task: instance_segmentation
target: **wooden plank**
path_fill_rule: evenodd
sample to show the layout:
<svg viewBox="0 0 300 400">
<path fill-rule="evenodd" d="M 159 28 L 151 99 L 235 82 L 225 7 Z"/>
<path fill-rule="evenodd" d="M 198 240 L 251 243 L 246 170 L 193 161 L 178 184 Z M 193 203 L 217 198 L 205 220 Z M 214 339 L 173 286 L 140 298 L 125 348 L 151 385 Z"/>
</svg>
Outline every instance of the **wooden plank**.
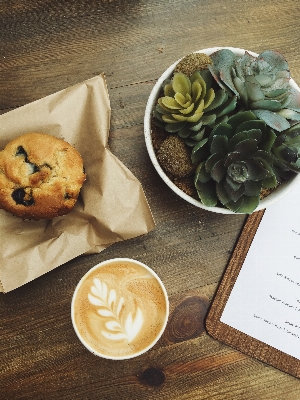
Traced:
<svg viewBox="0 0 300 400">
<path fill-rule="evenodd" d="M 130 2 L 111 1 L 103 2 L 78 2 L 78 6 L 71 8 L 61 3 L 50 7 L 47 2 L 40 2 L 38 6 L 33 5 L 18 7 L 12 12 L 8 6 L 1 12 L 1 40 L 6 43 L 0 63 L 2 78 L 0 82 L 1 99 L 0 109 L 9 109 L 29 102 L 103 72 L 107 75 L 109 87 L 121 87 L 129 84 L 156 80 L 168 66 L 186 54 L 206 47 L 232 45 L 259 52 L 271 46 L 283 52 L 289 61 L 293 76 L 297 79 L 300 75 L 297 67 L 300 61 L 297 49 L 296 20 L 286 23 L 291 5 L 287 3 L 283 4 L 270 0 L 266 2 L 252 1 L 249 7 L 244 3 L 235 3 L 236 17 L 232 14 L 228 0 L 221 7 L 219 2 L 201 2 L 194 0 L 184 2 L 168 0 L 164 2 Z M 274 28 L 274 18 L 276 18 L 276 32 L 285 34 L 270 35 Z M 226 40 L 220 40 L 220 30 L 226 33 Z M 166 9 L 171 11 L 170 18 L 165 22 Z M 182 32 L 180 40 L 173 40 L 177 32 Z M 296 13 L 300 6 L 293 3 L 293 12 Z M 285 37 L 289 37 L 289 46 L 285 45 Z M 212 22 L 221 19 L 221 25 Z M 176 15 L 184 15 L 184 18 L 175 18 Z M 260 32 L 265 32 L 263 42 Z M 116 62 L 111 63 L 111 54 Z M 10 87 L 9 93 L 4 88 Z M 273 15 L 266 11 L 270 9 Z M 187 27 L 184 21 L 189 21 Z"/>
</svg>

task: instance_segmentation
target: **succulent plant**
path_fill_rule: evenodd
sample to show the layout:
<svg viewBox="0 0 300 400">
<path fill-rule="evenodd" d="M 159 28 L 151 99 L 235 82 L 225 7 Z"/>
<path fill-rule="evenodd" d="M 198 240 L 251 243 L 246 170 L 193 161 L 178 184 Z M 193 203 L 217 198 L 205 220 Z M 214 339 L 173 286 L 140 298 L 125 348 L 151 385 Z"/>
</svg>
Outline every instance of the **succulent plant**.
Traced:
<svg viewBox="0 0 300 400">
<path fill-rule="evenodd" d="M 272 148 L 277 136 L 272 129 L 266 125 L 264 121 L 260 120 L 250 111 L 243 111 L 231 116 L 226 123 L 217 125 L 212 131 L 205 146 L 206 155 L 203 149 L 203 158 L 196 170 L 194 181 L 201 202 L 207 206 L 215 206 L 220 203 L 227 208 L 235 212 L 250 213 L 256 208 L 260 200 L 260 193 L 263 188 L 275 188 L 278 184 L 279 177 L 274 167 L 274 157 L 272 153 Z"/>
<path fill-rule="evenodd" d="M 300 174 L 300 122 L 287 130 L 279 134 L 276 139 L 273 146 L 272 150 L 276 158 L 276 165 L 283 171 L 294 171 Z"/>
<path fill-rule="evenodd" d="M 228 92 L 222 88 L 215 91 L 212 87 L 213 79 L 208 69 L 201 71 L 195 71 L 190 77 L 181 72 L 175 72 L 171 80 L 168 80 L 163 83 L 163 88 L 164 96 L 160 97 L 153 113 L 157 123 L 170 133 L 177 133 L 189 146 L 193 146 L 204 138 L 205 126 L 211 126 L 226 120 L 229 114 L 236 106 L 236 96 L 230 96 Z"/>
<path fill-rule="evenodd" d="M 279 52 L 267 50 L 256 57 L 246 51 L 242 56 L 238 56 L 229 49 L 221 49 L 207 57 L 200 53 L 187 56 L 177 65 L 171 78 L 163 83 L 163 95 L 159 98 L 153 113 L 155 123 L 165 131 L 164 138 L 157 153 L 159 161 L 165 170 L 177 179 L 188 179 L 192 183 L 191 175 L 200 201 L 207 207 L 219 206 L 227 208 L 234 212 L 250 214 L 256 209 L 262 196 L 276 188 L 284 180 L 300 172 L 300 92 L 290 84 L 290 74 L 287 62 Z"/>
<path fill-rule="evenodd" d="M 290 74 L 287 63 L 283 56 L 278 52 L 270 50 L 262 52 L 258 57 L 252 56 L 247 50 L 242 57 L 236 55 L 229 49 L 222 49 L 214 53 L 210 56 L 212 63 L 208 67 L 215 79 L 222 88 L 237 96 L 246 110 L 252 110 L 255 115 L 260 119 L 264 120 L 266 124 L 280 132 L 287 129 L 296 122 L 300 120 L 300 96 L 298 91 L 289 84 L 290 78 Z"/>
</svg>

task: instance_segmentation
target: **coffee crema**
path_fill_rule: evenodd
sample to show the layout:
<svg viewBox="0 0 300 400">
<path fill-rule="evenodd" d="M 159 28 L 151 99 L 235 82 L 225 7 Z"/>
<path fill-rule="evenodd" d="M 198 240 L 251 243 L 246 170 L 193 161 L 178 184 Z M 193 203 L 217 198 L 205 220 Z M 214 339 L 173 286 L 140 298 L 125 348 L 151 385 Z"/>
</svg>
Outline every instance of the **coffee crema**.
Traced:
<svg viewBox="0 0 300 400">
<path fill-rule="evenodd" d="M 117 359 L 131 358 L 142 353 L 154 345 L 163 332 L 167 321 L 169 309 L 167 295 L 162 283 L 155 273 L 143 264 L 131 259 L 114 259 L 100 264 L 91 269 L 82 279 L 75 290 L 72 302 L 72 320 L 76 333 L 84 345 L 95 354 L 108 358 Z"/>
</svg>

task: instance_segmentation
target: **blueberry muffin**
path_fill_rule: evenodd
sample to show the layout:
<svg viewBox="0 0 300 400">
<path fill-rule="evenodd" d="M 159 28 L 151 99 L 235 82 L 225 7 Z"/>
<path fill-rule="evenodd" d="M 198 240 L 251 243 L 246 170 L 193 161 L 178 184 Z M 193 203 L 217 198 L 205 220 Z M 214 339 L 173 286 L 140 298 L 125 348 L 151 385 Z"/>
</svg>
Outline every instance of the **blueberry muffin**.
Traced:
<svg viewBox="0 0 300 400">
<path fill-rule="evenodd" d="M 0 207 L 16 216 L 26 219 L 49 219 L 69 213 L 73 209 L 86 176 L 84 172 L 83 161 L 77 150 L 63 140 L 47 134 L 39 133 L 29 133 L 21 136 L 7 144 L 4 150 L 0 151 Z"/>
</svg>

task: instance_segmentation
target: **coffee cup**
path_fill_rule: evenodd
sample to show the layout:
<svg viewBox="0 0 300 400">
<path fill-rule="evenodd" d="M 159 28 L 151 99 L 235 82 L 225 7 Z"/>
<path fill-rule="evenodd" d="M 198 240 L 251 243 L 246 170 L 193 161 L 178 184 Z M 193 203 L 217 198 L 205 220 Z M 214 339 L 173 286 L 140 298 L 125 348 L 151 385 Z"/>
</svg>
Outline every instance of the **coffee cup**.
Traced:
<svg viewBox="0 0 300 400">
<path fill-rule="evenodd" d="M 74 292 L 71 305 L 71 317 L 74 330 L 82 344 L 95 355 L 109 359 L 121 360 L 135 357 L 144 353 L 154 346 L 163 333 L 167 323 L 169 312 L 169 304 L 166 290 L 161 280 L 153 270 L 141 262 L 127 258 L 116 258 L 99 263 L 89 270 L 80 280 Z"/>
</svg>

